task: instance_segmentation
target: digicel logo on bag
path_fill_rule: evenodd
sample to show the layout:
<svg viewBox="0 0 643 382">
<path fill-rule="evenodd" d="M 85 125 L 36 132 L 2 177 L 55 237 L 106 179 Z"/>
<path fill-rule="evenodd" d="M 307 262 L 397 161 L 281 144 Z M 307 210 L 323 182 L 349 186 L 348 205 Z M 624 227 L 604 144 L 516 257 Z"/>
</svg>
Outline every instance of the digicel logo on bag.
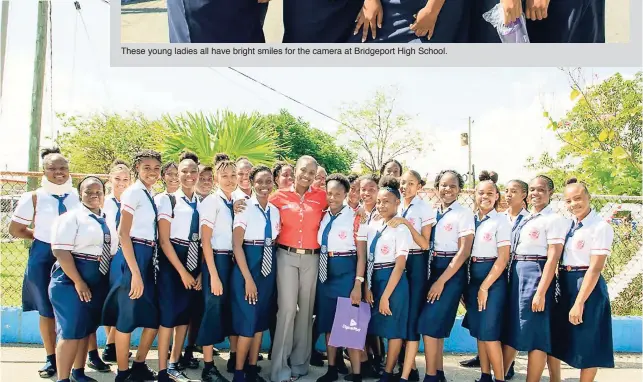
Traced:
<svg viewBox="0 0 643 382">
<path fill-rule="evenodd" d="M 357 322 L 353 319 L 351 319 L 350 322 L 350 326 L 348 326 L 344 324 L 342 326 L 343 329 L 348 330 L 359 332 L 361 331 L 361 328 L 355 327 L 357 326 Z"/>
</svg>

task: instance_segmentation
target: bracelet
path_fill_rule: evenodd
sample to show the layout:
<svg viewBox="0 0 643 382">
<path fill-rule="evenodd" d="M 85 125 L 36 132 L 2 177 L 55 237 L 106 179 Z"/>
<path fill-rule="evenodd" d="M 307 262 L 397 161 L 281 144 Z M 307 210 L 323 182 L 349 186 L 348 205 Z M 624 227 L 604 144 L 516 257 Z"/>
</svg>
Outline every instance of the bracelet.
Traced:
<svg viewBox="0 0 643 382">
<path fill-rule="evenodd" d="M 362 284 L 365 280 L 364 277 L 358 276 L 356 276 L 355 279 L 356 280 L 360 281 Z"/>
</svg>

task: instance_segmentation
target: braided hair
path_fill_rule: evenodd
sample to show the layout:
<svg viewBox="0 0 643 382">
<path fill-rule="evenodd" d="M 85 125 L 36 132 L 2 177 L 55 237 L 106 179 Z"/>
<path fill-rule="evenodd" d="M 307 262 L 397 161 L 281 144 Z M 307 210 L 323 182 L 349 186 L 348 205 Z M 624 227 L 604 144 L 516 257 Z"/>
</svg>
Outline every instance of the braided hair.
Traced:
<svg viewBox="0 0 643 382">
<path fill-rule="evenodd" d="M 591 196 L 588 190 L 587 185 L 583 182 L 579 181 L 577 178 L 573 177 L 569 179 L 568 179 L 565 184 L 566 186 L 573 185 L 577 185 L 581 186 L 588 197 L 592 197 Z"/>
<path fill-rule="evenodd" d="M 326 178 L 326 182 L 325 183 L 327 187 L 331 181 L 335 181 L 341 184 L 345 190 L 347 194 L 350 190 L 350 183 L 347 177 L 342 174 L 338 173 L 335 173 L 330 175 Z"/>
<path fill-rule="evenodd" d="M 273 167 L 272 171 L 273 179 L 276 186 L 277 184 L 277 180 L 282 171 L 284 167 L 288 167 L 288 166 L 292 167 L 292 165 L 285 161 L 277 161 Z"/>
<path fill-rule="evenodd" d="M 389 163 L 395 163 L 398 167 L 400 171 L 400 176 L 403 172 L 403 167 L 400 162 L 392 158 L 390 159 L 389 159 L 383 163 L 380 169 L 380 176 L 382 176 L 386 167 Z"/>
<path fill-rule="evenodd" d="M 132 167 L 136 178 L 140 175 L 138 173 L 137 166 L 145 159 L 154 159 L 161 163 L 162 163 L 162 158 L 160 153 L 154 150 L 145 149 L 140 151 L 135 154 Z"/>
<path fill-rule="evenodd" d="M 533 179 L 540 179 L 544 180 L 547 185 L 548 190 L 552 192 L 556 189 L 555 188 L 553 180 L 549 177 L 545 175 L 541 174 L 542 175 L 538 175 Z M 549 205 L 551 202 L 551 195 L 548 195 L 548 201 L 547 205 Z"/>
<path fill-rule="evenodd" d="M 92 175 L 88 175 L 80 180 L 77 186 L 77 190 L 79 195 L 81 195 L 81 189 L 83 184 L 88 180 L 95 180 L 99 182 L 101 184 L 104 195 L 106 191 L 106 189 L 105 184 L 102 179 L 101 179 L 96 176 Z"/>
<path fill-rule="evenodd" d="M 215 155 L 214 162 L 214 167 L 216 171 L 215 172 L 223 171 L 224 170 L 230 167 L 234 170 L 236 169 L 236 163 L 230 160 L 230 158 L 227 154 L 223 153 L 219 153 Z"/>
<path fill-rule="evenodd" d="M 183 152 L 182 152 L 179 158 L 179 163 L 183 161 L 184 160 L 190 160 L 194 161 L 197 165 L 200 163 L 197 154 L 191 151 L 187 151 L 187 150 Z"/>
<path fill-rule="evenodd" d="M 440 181 L 442 178 L 446 173 L 450 173 L 456 177 L 458 182 L 458 186 L 461 191 L 464 187 L 464 180 L 461 174 L 454 170 L 443 170 L 436 176 L 434 184 L 434 188 L 438 189 Z"/>
<path fill-rule="evenodd" d="M 251 182 L 254 182 L 255 177 L 261 172 L 268 172 L 272 176 L 272 172 L 270 168 L 264 165 L 258 165 L 260 166 L 253 167 L 253 168 L 250 173 L 249 177 Z"/>
</svg>

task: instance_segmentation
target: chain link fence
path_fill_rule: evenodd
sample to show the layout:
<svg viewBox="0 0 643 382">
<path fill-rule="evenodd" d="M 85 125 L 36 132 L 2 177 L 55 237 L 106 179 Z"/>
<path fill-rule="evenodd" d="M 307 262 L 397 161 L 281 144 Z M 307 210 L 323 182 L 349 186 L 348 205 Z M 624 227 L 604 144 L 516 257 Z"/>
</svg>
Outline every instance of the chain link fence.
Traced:
<svg viewBox="0 0 643 382">
<path fill-rule="evenodd" d="M 643 197 L 599 195 L 594 195 L 591 202 L 593 207 L 601 217 L 611 223 L 614 229 L 615 235 L 612 253 L 607 262 L 602 275 L 607 280 L 614 315 L 642 315 L 642 292 L 641 284 L 643 269 Z M 8 229 L 12 214 L 22 194 L 29 191 L 29 182 L 36 184 L 43 175 L 40 173 L 16 172 L 2 172 L 0 179 L 0 306 L 21 306 L 21 298 L 22 280 L 28 256 L 29 242 L 12 238 L 9 234 Z M 561 194 L 555 194 L 551 204 L 555 211 L 570 218 Z M 474 205 L 473 191 L 466 190 L 461 193 L 460 203 L 473 209 Z M 433 204 L 439 200 L 433 188 L 426 188 L 419 195 Z M 72 174 L 74 184 L 88 174 Z M 507 207 L 502 198 L 499 210 L 504 211 Z M 96 175 L 105 179 L 107 175 Z M 163 190 L 159 186 L 158 191 Z"/>
</svg>

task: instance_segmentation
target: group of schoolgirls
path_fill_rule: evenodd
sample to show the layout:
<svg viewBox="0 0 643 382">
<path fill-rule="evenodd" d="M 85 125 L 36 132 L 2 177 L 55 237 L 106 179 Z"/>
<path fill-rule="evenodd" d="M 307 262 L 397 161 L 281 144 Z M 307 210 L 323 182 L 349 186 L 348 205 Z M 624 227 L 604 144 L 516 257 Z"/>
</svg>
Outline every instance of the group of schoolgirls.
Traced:
<svg viewBox="0 0 643 382">
<path fill-rule="evenodd" d="M 389 43 L 500 43 L 497 30 L 488 22 L 483 19 L 483 14 L 500 3 L 505 11 L 504 19 L 507 25 L 515 21 L 524 13 L 527 20 L 527 30 L 532 43 L 605 43 L 605 0 L 554 0 L 548 1 L 502 0 L 364 0 L 283 0 L 283 43 L 355 43 L 366 42 Z M 195 1 L 169 0 L 168 7 L 170 43 L 265 43 L 263 27 L 268 5 L 268 0 L 248 0 L 222 1 L 206 0 Z"/>
</svg>

